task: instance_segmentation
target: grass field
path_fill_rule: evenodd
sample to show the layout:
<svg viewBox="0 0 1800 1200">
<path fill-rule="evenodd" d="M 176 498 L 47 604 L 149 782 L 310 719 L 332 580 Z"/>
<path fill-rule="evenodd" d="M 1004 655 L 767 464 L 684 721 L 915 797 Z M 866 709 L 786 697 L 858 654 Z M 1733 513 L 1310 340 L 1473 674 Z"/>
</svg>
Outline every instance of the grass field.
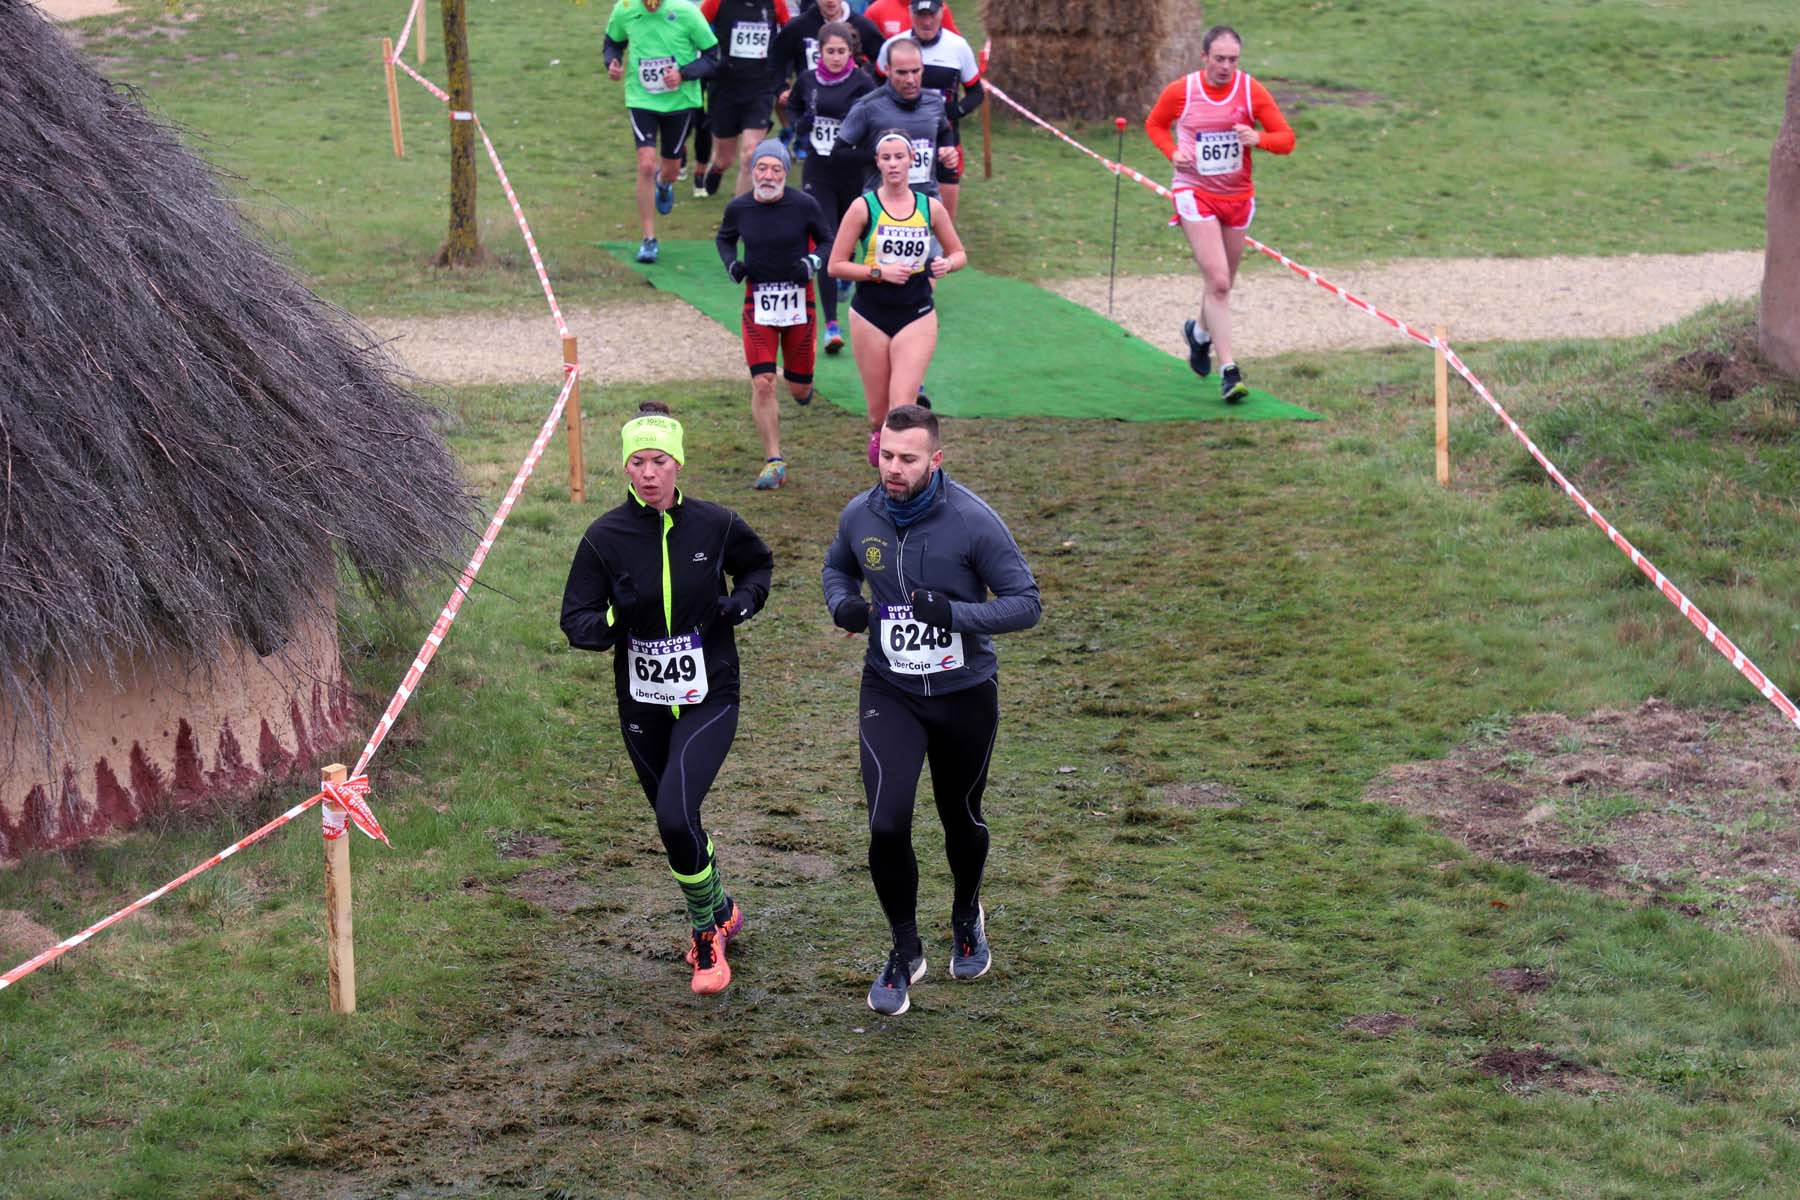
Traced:
<svg viewBox="0 0 1800 1200">
<path fill-rule="evenodd" d="M 1578 5 L 1538 0 L 1480 14 L 1441 0 L 1338 0 L 1296 9 L 1270 0 L 1239 0 L 1207 11 L 1245 31 L 1247 68 L 1287 96 L 1300 147 L 1288 159 L 1259 158 L 1259 237 L 1289 252 L 1327 263 L 1402 256 L 1716 250 L 1761 245 L 1769 145 L 1778 126 L 1793 28 L 1787 3 L 1756 0 L 1701 7 L 1606 0 Z M 161 0 L 127 0 L 132 19 L 84 22 L 89 52 L 115 77 L 144 88 L 153 107 L 205 136 L 207 153 L 238 176 L 247 207 L 330 297 L 359 312 L 440 312 L 538 303 L 530 266 L 485 160 L 480 164 L 483 237 L 508 263 L 493 271 L 443 278 L 425 265 L 444 235 L 448 167 L 443 107 L 409 79 L 400 79 L 408 158 L 391 157 L 379 64 L 380 37 L 397 34 L 406 5 L 325 0 L 302 7 L 270 0 L 183 4 L 167 15 Z M 475 101 L 519 191 L 565 303 L 636 294 L 637 282 L 593 243 L 636 235 L 630 144 L 620 96 L 598 68 L 605 0 L 477 0 L 469 6 Z M 967 186 L 965 219 L 981 269 L 1032 279 L 1105 272 L 1111 227 L 1112 179 L 1044 134 L 1009 118 L 996 124 L 995 180 Z M 1163 227 L 1167 206 L 1144 189 L 1124 188 L 1119 265 L 1127 273 L 1184 268 L 1185 261 Z M 663 227 L 675 237 L 711 237 L 721 204 L 682 197 Z M 1133 113 L 1124 159 L 1160 178 L 1164 169 Z M 1109 155 L 1117 138 L 1109 124 L 1074 132 Z M 441 45 L 434 26 L 427 74 L 442 81 Z"/>
<path fill-rule="evenodd" d="M 1003 729 L 987 806 L 996 841 L 987 897 L 998 965 L 979 985 L 922 984 L 905 1019 L 879 1022 L 861 1000 L 886 945 L 866 876 L 852 709 L 857 649 L 832 631 L 818 603 L 817 565 L 838 507 L 865 482 L 856 417 L 823 407 L 783 414 L 795 483 L 774 497 L 746 491 L 756 453 L 736 380 L 588 395 L 589 422 L 602 432 L 649 393 L 669 398 L 689 425 L 690 491 L 735 505 L 779 559 L 772 604 L 743 634 L 749 691 L 738 746 L 706 809 L 725 869 L 750 913 L 733 990 L 716 1002 L 686 992 L 677 897 L 614 729 L 607 663 L 567 650 L 554 618 L 573 539 L 621 485 L 599 432 L 590 505 L 570 505 L 553 461 L 516 510 L 462 619 L 376 765 L 375 803 L 396 848 L 355 844 L 360 1014 L 329 1018 L 311 822 L 235 859 L 0 997 L 0 1192 L 36 1197 L 869 1195 L 1419 1197 L 1779 1197 L 1793 1193 L 1800 984 L 1788 943 L 1714 932 L 1661 908 L 1634 908 L 1471 859 L 1410 817 L 1361 799 L 1387 765 L 1438 754 L 1525 711 L 1632 707 L 1651 694 L 1696 707 L 1761 704 L 1459 388 L 1449 492 L 1432 483 L 1428 357 L 1404 343 L 1391 351 L 1269 360 L 1257 382 L 1327 418 L 1318 424 L 962 422 L 952 431 L 948 467 L 1007 515 L 1044 587 L 1044 623 L 1002 642 Z M 1678 353 L 1741 343 L 1749 314 L 1734 308 L 1639 342 L 1485 346 L 1466 355 L 1554 459 L 1779 682 L 1798 681 L 1800 390 L 1769 385 L 1718 403 L 1666 371 Z M 365 12 L 221 4 L 135 11 L 131 27 L 188 31 L 92 42 L 161 107 L 210 135 L 259 215 L 331 297 L 363 311 L 536 304 L 528 267 L 440 284 L 418 267 L 437 230 L 421 189 L 442 163 L 387 160 Z M 1760 167 L 1748 150 L 1774 129 L 1773 5 L 1693 10 L 1590 4 L 1552 39 L 1553 6 L 1523 6 L 1504 32 L 1447 5 L 1328 5 L 1283 19 L 1273 5 L 1229 5 L 1293 79 L 1420 98 L 1484 82 L 1495 128 L 1539 103 L 1503 46 L 1529 32 L 1545 79 L 1605 58 L 1651 102 L 1736 117 L 1735 208 L 1721 220 L 1619 221 L 1613 250 L 1751 245 L 1760 229 Z M 509 3 L 475 31 L 501 58 L 476 85 L 487 122 L 524 121 L 510 159 L 565 297 L 622 294 L 627 276 L 588 244 L 622 219 L 623 173 L 596 179 L 586 151 L 536 129 L 591 132 L 549 77 L 598 8 Z M 162 882 L 293 799 L 291 791 L 0 873 L 0 902 L 64 934 Z M 1682 172 L 1650 168 L 1640 156 L 1596 157 L 1592 207 L 1502 208 L 1491 224 L 1453 187 L 1409 252 L 1564 250 L 1652 194 L 1672 208 L 1703 203 Z M 546 388 L 448 392 L 451 439 L 475 487 L 496 498 L 551 400 Z M 405 669 L 426 622 L 350 608 L 345 645 L 362 692 L 383 699 Z M 1336 258 L 1388 253 L 1374 213 L 1332 201 L 1322 177 L 1292 227 Z M 1581 1092 L 1491 1080 L 1473 1065 L 1488 1050 L 1530 1047 L 1576 1062 L 1594 1083 Z M 1093 197 L 1106 186 L 1022 131 L 1004 133 L 1006 159 Z M 927 936 L 941 943 L 948 887 L 929 818 L 918 829 Z M 1665 96 L 1647 84 L 1727 43 L 1726 87 Z M 1445 179 L 1493 179 L 1498 145 L 1446 149 Z M 1456 24 L 1475 68 L 1457 73 L 1419 32 Z M 1513 996 L 1488 977 L 1512 965 L 1552 970 L 1548 991 Z M 1417 1022 L 1388 1039 L 1357 1038 L 1344 1021 L 1390 1010 Z M 975 207 L 969 228 L 1005 246 L 995 212 Z M 1421 137 L 1435 126 L 1422 109 L 1393 127 Z M 488 191 L 495 246 L 515 245 Z M 997 254 L 1036 274 L 1022 245 Z M 1084 247 L 1057 270 L 1092 267 Z"/>
</svg>

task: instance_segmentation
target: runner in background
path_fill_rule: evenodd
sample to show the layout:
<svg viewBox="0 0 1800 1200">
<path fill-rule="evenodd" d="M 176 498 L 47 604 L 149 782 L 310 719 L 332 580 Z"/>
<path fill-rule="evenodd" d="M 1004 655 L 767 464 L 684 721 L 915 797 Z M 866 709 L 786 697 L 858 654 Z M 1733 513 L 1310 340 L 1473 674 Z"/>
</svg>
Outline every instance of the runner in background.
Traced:
<svg viewBox="0 0 1800 1200">
<path fill-rule="evenodd" d="M 846 155 L 835 155 L 838 129 L 854 102 L 878 87 L 867 72 L 853 63 L 859 40 L 852 25 L 831 21 L 818 29 L 818 66 L 801 73 L 790 90 L 788 102 L 789 122 L 809 152 L 804 167 L 804 191 L 817 202 L 834 239 L 838 223 L 863 191 L 864 168 Z M 826 318 L 825 353 L 835 356 L 845 343 L 837 320 L 841 286 L 847 290 L 849 281 L 827 279 L 820 284 L 820 297 Z"/>
<path fill-rule="evenodd" d="M 814 279 L 822 267 L 821 252 L 833 234 L 813 197 L 786 186 L 791 157 L 778 139 L 767 138 L 752 152 L 752 191 L 727 203 L 716 239 L 717 250 L 731 279 L 746 286 L 740 330 L 752 383 L 752 417 L 764 447 L 765 462 L 753 485 L 758 490 L 778 489 L 787 479 L 787 466 L 779 442 L 779 406 L 774 382 L 778 353 L 791 396 L 803 406 L 811 403 L 816 341 Z M 741 260 L 737 254 L 740 239 L 745 252 Z"/>
<path fill-rule="evenodd" d="M 908 182 L 918 152 L 907 133 L 891 129 L 875 140 L 876 162 L 882 183 L 850 208 L 840 223 L 828 262 L 831 275 L 857 282 L 851 304 L 852 346 L 861 379 L 871 431 L 867 455 L 872 466 L 877 464 L 883 422 L 892 408 L 912 403 L 919 394 L 937 341 L 938 323 L 933 297 L 933 281 L 967 264 L 967 255 L 941 201 Z M 866 237 L 863 253 L 853 261 L 854 248 Z M 934 237 L 945 253 L 933 255 Z"/>
<path fill-rule="evenodd" d="M 952 134 L 945 144 L 958 147 L 954 160 L 941 163 L 938 169 L 939 193 L 953 221 L 956 215 L 962 164 L 960 121 L 980 107 L 984 100 L 977 57 L 969 43 L 955 31 L 944 28 L 945 8 L 941 0 L 910 0 L 911 36 L 922 47 L 922 88 L 942 95 Z M 876 70 L 886 75 L 889 39 L 877 54 Z"/>
<path fill-rule="evenodd" d="M 889 131 L 900 131 L 910 140 L 915 154 L 907 177 L 912 186 L 935 198 L 939 193 L 937 170 L 953 161 L 958 151 L 945 143 L 952 133 L 940 94 L 923 90 L 923 53 L 916 40 L 904 36 L 888 45 L 889 73 L 887 84 L 862 97 L 853 105 L 840 126 L 836 151 L 865 166 L 864 190 L 878 187 L 883 179 L 875 164 L 875 140 Z"/>
<path fill-rule="evenodd" d="M 807 7 L 784 26 L 777 38 L 774 56 L 786 80 L 796 81 L 817 69 L 822 27 L 831 23 L 847 24 L 857 35 L 856 62 L 860 65 L 867 62 L 884 40 L 876 27 L 865 18 L 853 12 L 847 0 L 820 0 L 819 5 Z M 794 107 L 785 94 L 780 102 L 790 110 Z"/>
<path fill-rule="evenodd" d="M 1221 399 L 1235 404 L 1249 394 L 1232 354 L 1229 300 L 1255 210 L 1251 165 L 1251 148 L 1286 155 L 1294 149 L 1295 137 L 1266 88 L 1238 68 L 1243 41 L 1234 29 L 1221 25 L 1209 29 L 1203 37 L 1203 68 L 1166 86 L 1145 122 L 1148 135 L 1174 166 L 1174 209 L 1203 277 L 1204 290 L 1197 318 L 1183 323 L 1191 368 L 1203 378 L 1210 373 L 1212 349 L 1216 345 L 1221 365 Z"/>
<path fill-rule="evenodd" d="M 880 31 L 884 39 L 895 37 L 907 31 L 913 23 L 909 10 L 909 0 L 873 0 L 864 10 L 864 14 Z M 948 6 L 943 11 L 944 26 L 953 32 L 959 32 Z"/>
<path fill-rule="evenodd" d="M 696 994 L 715 994 L 730 984 L 727 945 L 743 929 L 742 909 L 723 888 L 712 843 L 700 822 L 700 807 L 734 740 L 739 710 L 739 659 L 733 630 L 762 608 L 770 587 L 773 559 L 770 550 L 742 519 L 728 508 L 684 496 L 677 485 L 684 458 L 683 429 L 660 402 L 650 401 L 621 430 L 624 469 L 629 483 L 626 500 L 591 523 L 578 542 L 565 587 L 559 624 L 573 648 L 613 652 L 618 722 L 628 755 L 654 813 L 667 858 L 685 901 L 691 932 L 687 960 L 693 968 L 691 987 Z"/>
<path fill-rule="evenodd" d="M 717 192 L 725 171 L 735 162 L 738 168 L 733 194 L 741 196 L 750 190 L 749 156 L 771 126 L 775 97 L 783 81 L 771 53 L 777 33 L 790 17 L 786 0 L 701 0 L 700 13 L 710 25 L 722 49 L 722 64 L 708 95 L 707 122 L 714 141 L 712 162 L 705 179 L 708 194 Z"/>
<path fill-rule="evenodd" d="M 1038 585 L 1003 519 L 979 496 L 946 476 L 935 414 L 914 404 L 891 410 L 880 433 L 880 482 L 844 508 L 821 574 L 825 602 L 835 625 L 868 636 L 858 700 L 861 775 L 868 805 L 870 874 L 893 939 L 887 961 L 868 993 L 869 1008 L 890 1016 L 908 1011 L 910 986 L 925 976 L 926 962 L 917 920 L 918 866 L 912 845 L 912 820 L 919 777 L 926 761 L 953 880 L 951 978 L 973 981 L 992 965 L 980 892 L 991 838 L 981 807 L 1000 716 L 993 635 L 1032 628 L 1042 615 Z"/>
<path fill-rule="evenodd" d="M 673 210 L 674 188 L 687 136 L 702 104 L 700 80 L 711 76 L 719 68 L 718 42 L 711 29 L 687 0 L 618 0 L 606 24 L 602 55 L 610 80 L 625 83 L 625 99 L 636 148 L 637 166 L 636 197 L 643 239 L 636 257 L 639 262 L 654 263 L 658 256 L 654 214 Z"/>
</svg>

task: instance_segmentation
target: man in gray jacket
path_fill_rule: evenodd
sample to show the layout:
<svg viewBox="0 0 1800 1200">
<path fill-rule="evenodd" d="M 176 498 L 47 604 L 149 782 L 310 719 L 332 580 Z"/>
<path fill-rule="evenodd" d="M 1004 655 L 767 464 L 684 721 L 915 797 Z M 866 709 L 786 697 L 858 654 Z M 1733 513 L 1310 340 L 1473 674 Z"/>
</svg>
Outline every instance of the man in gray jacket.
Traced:
<svg viewBox="0 0 1800 1200">
<path fill-rule="evenodd" d="M 834 157 L 843 154 L 866 167 L 865 190 L 875 189 L 881 181 L 874 165 L 876 140 L 890 129 L 904 133 L 913 145 L 913 159 L 908 182 L 914 190 L 936 198 L 939 194 L 937 164 L 955 165 L 961 150 L 953 143 L 953 130 L 940 92 L 923 90 L 923 49 L 915 38 L 901 37 L 887 43 L 889 77 L 887 85 L 867 94 L 853 104 L 840 125 Z"/>
<path fill-rule="evenodd" d="M 888 1016 L 908 1011 L 908 987 L 925 975 L 926 963 L 916 921 L 918 870 L 910 839 L 914 799 L 921 770 L 927 758 L 953 880 L 951 976 L 962 981 L 979 978 L 992 964 L 979 892 L 990 840 L 980 809 L 998 722 L 997 662 L 990 635 L 1033 627 L 1042 613 L 1037 583 L 1004 521 L 978 496 L 944 474 L 936 416 L 923 406 L 903 405 L 890 410 L 880 434 L 880 483 L 846 505 L 823 567 L 823 597 L 836 625 L 869 636 L 858 703 L 862 777 L 869 808 L 871 877 L 894 938 L 887 962 L 868 994 L 869 1007 Z"/>
</svg>

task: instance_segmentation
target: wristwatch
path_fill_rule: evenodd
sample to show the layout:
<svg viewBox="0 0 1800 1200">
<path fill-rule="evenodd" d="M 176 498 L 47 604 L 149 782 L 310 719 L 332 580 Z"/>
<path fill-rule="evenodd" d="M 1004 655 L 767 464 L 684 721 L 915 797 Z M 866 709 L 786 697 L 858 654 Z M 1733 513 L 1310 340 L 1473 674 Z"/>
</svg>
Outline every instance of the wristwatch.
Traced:
<svg viewBox="0 0 1800 1200">
<path fill-rule="evenodd" d="M 882 272 L 880 266 L 871 266 L 870 270 L 871 272 L 870 279 L 874 281 L 880 281 L 882 278 Z"/>
</svg>

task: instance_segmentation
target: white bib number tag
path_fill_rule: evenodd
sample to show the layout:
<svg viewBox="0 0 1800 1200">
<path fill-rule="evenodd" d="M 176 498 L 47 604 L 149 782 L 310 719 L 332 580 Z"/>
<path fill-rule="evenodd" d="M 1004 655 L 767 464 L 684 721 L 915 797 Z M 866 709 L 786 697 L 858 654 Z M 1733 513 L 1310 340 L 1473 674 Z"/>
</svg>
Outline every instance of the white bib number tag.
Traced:
<svg viewBox="0 0 1800 1200">
<path fill-rule="evenodd" d="M 629 639 L 629 693 L 635 701 L 653 705 L 694 705 L 704 700 L 708 692 L 708 682 L 701 641 L 698 634 L 691 633 L 660 640 Z"/>
<path fill-rule="evenodd" d="M 819 43 L 816 38 L 804 38 L 806 70 L 811 71 L 816 70 L 819 57 Z"/>
<path fill-rule="evenodd" d="M 966 666 L 960 633 L 934 627 L 915 618 L 911 605 L 881 605 L 878 609 L 880 643 L 891 670 L 898 674 L 916 676 L 945 672 Z"/>
<path fill-rule="evenodd" d="M 1220 131 L 1203 131 L 1197 134 L 1194 156 L 1196 173 L 1202 176 L 1214 176 L 1230 174 L 1242 168 L 1243 147 L 1235 130 Z"/>
<path fill-rule="evenodd" d="M 728 53 L 731 58 L 762 59 L 767 58 L 771 42 L 771 26 L 763 22 L 738 22 L 733 25 Z"/>
<path fill-rule="evenodd" d="M 884 268 L 904 268 L 906 274 L 916 273 L 924 268 L 929 250 L 929 233 L 922 226 L 893 224 L 878 219 L 875 234 L 877 264 Z"/>
<path fill-rule="evenodd" d="M 833 152 L 841 123 L 841 119 L 818 116 L 814 118 L 811 130 L 811 143 L 815 151 L 822 155 L 830 156 Z"/>
<path fill-rule="evenodd" d="M 639 82 L 645 91 L 651 93 L 662 93 L 672 90 L 665 84 L 664 71 L 676 67 L 676 60 L 671 56 L 641 58 L 638 63 Z"/>
<path fill-rule="evenodd" d="M 767 327 L 785 327 L 803 324 L 806 318 L 803 288 L 799 283 L 755 283 L 752 294 L 753 310 L 753 323 Z"/>
<path fill-rule="evenodd" d="M 920 184 L 929 182 L 931 178 L 934 143 L 929 139 L 912 139 L 912 160 L 908 175 L 909 183 Z"/>
</svg>

